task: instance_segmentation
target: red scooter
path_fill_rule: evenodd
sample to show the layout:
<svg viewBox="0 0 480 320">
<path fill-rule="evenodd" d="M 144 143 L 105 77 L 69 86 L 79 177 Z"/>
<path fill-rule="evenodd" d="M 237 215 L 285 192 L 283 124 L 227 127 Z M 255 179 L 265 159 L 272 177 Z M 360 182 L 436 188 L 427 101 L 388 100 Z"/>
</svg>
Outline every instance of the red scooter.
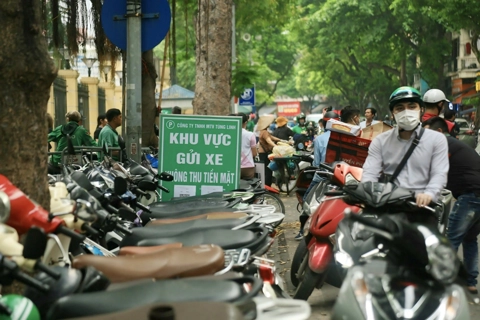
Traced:
<svg viewBox="0 0 480 320">
<path fill-rule="evenodd" d="M 360 208 L 346 204 L 338 191 L 327 191 L 318 208 L 314 213 L 307 221 L 304 228 L 304 240 L 299 243 L 292 261 L 291 275 L 292 283 L 297 286 L 294 296 L 295 299 L 307 300 L 315 288 L 321 288 L 325 282 L 337 287 L 341 286 L 343 275 L 341 268 L 336 265 L 334 259 L 333 250 L 335 243 L 335 232 L 339 223 L 343 219 L 345 209 L 349 208 L 354 213 L 358 213 Z M 323 171 L 319 174 L 328 176 L 331 184 L 341 187 L 350 184 L 356 184 L 361 180 L 362 170 L 361 168 L 351 166 L 343 162 L 338 162 L 332 167 L 322 164 L 321 167 L 328 170 L 327 172 Z"/>
</svg>

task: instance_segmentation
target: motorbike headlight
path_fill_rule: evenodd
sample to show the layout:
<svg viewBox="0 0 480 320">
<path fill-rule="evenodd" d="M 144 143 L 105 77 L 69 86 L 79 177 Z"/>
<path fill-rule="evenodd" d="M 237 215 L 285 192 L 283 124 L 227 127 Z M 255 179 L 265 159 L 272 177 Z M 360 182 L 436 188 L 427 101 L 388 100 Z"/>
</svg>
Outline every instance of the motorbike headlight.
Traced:
<svg viewBox="0 0 480 320">
<path fill-rule="evenodd" d="M 353 264 L 353 260 L 351 257 L 348 253 L 339 251 L 334 254 L 335 259 L 341 266 L 341 267 L 346 269 L 352 267 L 354 263 Z"/>
<path fill-rule="evenodd" d="M 429 230 L 423 226 L 419 226 L 418 229 L 425 237 L 425 245 L 429 262 L 426 268 L 429 273 L 438 281 L 444 284 L 451 284 L 455 279 L 457 275 L 459 267 L 458 258 L 457 260 L 456 254 L 452 247 L 447 243 L 440 241 L 442 240 Z"/>
<path fill-rule="evenodd" d="M 352 267 L 354 264 L 353 260 L 349 254 L 344 250 L 342 248 L 342 242 L 344 238 L 344 234 L 338 230 L 336 232 L 336 242 L 338 247 L 338 251 L 334 254 L 335 261 L 341 265 L 341 267 L 346 269 Z"/>
<path fill-rule="evenodd" d="M 307 220 L 304 226 L 303 231 L 303 235 L 306 236 L 308 235 L 311 224 L 311 219 L 312 221 L 311 215 Z"/>
<path fill-rule="evenodd" d="M 352 174 L 348 173 L 345 177 L 345 185 L 357 185 L 359 182 Z"/>
<path fill-rule="evenodd" d="M 458 272 L 459 266 L 457 262 L 456 255 L 452 248 L 448 245 L 444 244 L 438 244 L 438 245 L 427 247 L 427 251 L 429 259 L 429 271 L 432 276 L 437 280 L 445 284 L 450 284 L 454 281 L 456 277 Z"/>
</svg>

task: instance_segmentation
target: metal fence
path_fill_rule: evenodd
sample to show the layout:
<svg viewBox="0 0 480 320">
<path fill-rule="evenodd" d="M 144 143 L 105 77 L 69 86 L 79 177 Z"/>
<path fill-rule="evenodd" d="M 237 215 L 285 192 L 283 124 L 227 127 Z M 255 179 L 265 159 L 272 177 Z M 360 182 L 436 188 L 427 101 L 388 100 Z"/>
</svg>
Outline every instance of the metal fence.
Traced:
<svg viewBox="0 0 480 320">
<path fill-rule="evenodd" d="M 102 88 L 98 88 L 98 109 L 99 115 L 101 115 L 106 113 L 106 101 L 105 90 Z"/>
<path fill-rule="evenodd" d="M 78 110 L 81 114 L 82 115 L 83 125 L 87 130 L 88 132 L 89 124 L 89 94 L 88 85 L 78 83 Z"/>
<path fill-rule="evenodd" d="M 67 111 L 67 97 L 66 80 L 62 78 L 58 77 L 54 81 L 53 86 L 54 84 L 54 106 L 55 110 L 54 121 L 54 127 L 65 123 L 65 115 Z"/>
</svg>

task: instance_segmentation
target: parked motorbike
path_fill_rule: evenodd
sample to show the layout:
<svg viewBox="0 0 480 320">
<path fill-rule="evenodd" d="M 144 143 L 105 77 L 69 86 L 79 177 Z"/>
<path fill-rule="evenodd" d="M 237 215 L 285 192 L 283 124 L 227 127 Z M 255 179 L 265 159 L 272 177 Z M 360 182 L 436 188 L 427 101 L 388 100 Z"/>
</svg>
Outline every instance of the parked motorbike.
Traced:
<svg viewBox="0 0 480 320">
<path fill-rule="evenodd" d="M 361 204 L 365 207 L 363 215 L 356 215 L 346 211 L 344 220 L 358 226 L 352 232 L 355 237 L 371 237 L 376 245 L 369 251 L 348 250 L 354 266 L 349 269 L 333 310 L 332 319 L 371 319 L 375 318 L 398 319 L 469 319 L 467 300 L 463 289 L 454 282 L 458 280 L 459 260 L 447 239 L 436 230 L 424 225 L 410 223 L 403 212 L 418 210 L 414 197 L 410 191 L 397 187 L 390 183 L 367 182 L 344 188 L 349 203 Z M 337 229 L 337 241 L 339 247 L 348 246 L 349 239 L 342 230 Z M 373 219 L 367 216 L 372 213 L 381 217 Z"/>
<path fill-rule="evenodd" d="M 347 207 L 354 212 L 359 212 L 359 207 L 347 205 L 337 194 L 334 190 L 333 193 L 326 192 L 317 209 L 313 215 L 307 220 L 304 230 L 304 241 L 301 241 L 292 260 L 292 267 L 295 262 L 298 266 L 298 270 L 291 269 L 291 278 L 298 281 L 298 285 L 294 294 L 294 298 L 298 299 L 307 300 L 315 288 L 321 288 L 325 282 L 338 287 L 341 285 L 342 279 L 341 268 L 336 265 L 333 258 L 333 251 L 335 231 L 339 223 L 343 218 L 343 212 Z M 334 169 L 327 165 L 321 165 L 324 168 L 334 172 L 332 173 L 328 172 L 324 173 L 330 178 L 330 183 L 340 186 L 359 183 L 361 176 L 361 169 L 354 167 L 342 162 L 334 164 Z M 318 188 L 322 188 L 320 182 Z"/>
</svg>

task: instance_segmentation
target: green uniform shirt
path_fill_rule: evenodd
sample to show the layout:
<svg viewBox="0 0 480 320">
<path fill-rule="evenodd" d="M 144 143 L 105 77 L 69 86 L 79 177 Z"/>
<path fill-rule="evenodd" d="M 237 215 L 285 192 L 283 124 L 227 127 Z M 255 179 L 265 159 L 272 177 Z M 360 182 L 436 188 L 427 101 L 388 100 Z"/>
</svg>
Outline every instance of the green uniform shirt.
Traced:
<svg viewBox="0 0 480 320">
<path fill-rule="evenodd" d="M 297 125 L 293 127 L 292 130 L 295 133 L 300 134 L 307 129 L 306 128 L 305 126 L 301 126 Z"/>
<path fill-rule="evenodd" d="M 254 121 L 250 120 L 247 123 L 246 129 L 251 132 L 253 132 L 255 125 Z"/>
<path fill-rule="evenodd" d="M 77 122 L 71 121 L 65 125 L 61 125 L 57 127 L 51 132 L 48 135 L 48 142 L 53 142 L 57 143 L 56 151 L 63 151 L 67 146 L 67 135 L 71 135 L 70 136 L 73 146 L 97 146 L 96 142 L 92 138 L 84 127 L 79 125 Z M 61 155 L 57 154 L 53 154 L 51 158 L 52 165 L 58 165 L 61 161 Z"/>
<path fill-rule="evenodd" d="M 118 135 L 117 131 L 112 128 L 108 123 L 100 132 L 98 140 L 98 146 L 102 147 L 105 145 L 110 148 L 111 147 L 118 148 L 119 146 L 118 139 Z M 113 159 L 118 161 L 120 157 L 116 156 L 112 156 Z M 103 155 L 99 158 L 103 160 Z"/>
</svg>

